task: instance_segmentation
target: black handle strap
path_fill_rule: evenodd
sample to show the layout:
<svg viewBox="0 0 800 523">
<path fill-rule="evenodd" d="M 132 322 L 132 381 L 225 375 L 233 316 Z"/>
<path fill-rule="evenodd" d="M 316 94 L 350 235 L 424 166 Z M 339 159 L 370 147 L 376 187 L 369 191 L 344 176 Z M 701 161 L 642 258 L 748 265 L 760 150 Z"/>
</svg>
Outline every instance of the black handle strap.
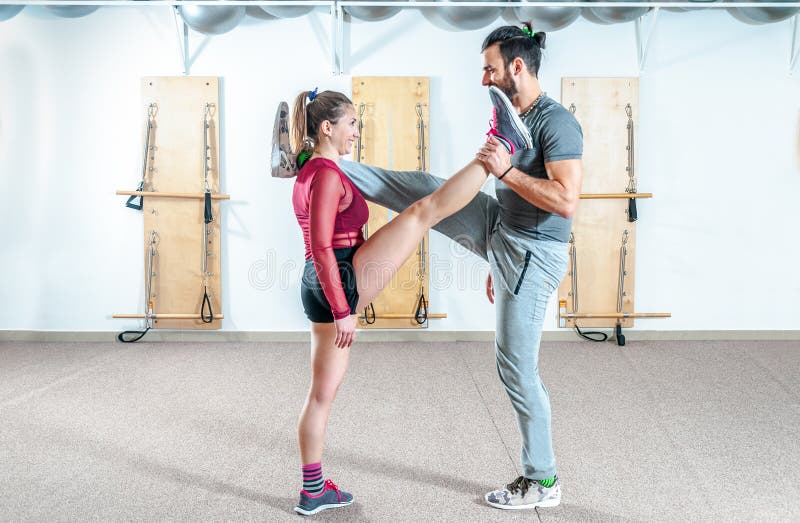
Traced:
<svg viewBox="0 0 800 523">
<path fill-rule="evenodd" d="M 370 325 L 375 323 L 376 319 L 376 315 L 373 303 L 369 303 L 364 310 L 365 318 L 365 322 Z"/>
<path fill-rule="evenodd" d="M 143 197 L 140 195 L 133 195 L 128 198 L 126 203 L 126 207 L 136 210 L 142 210 L 143 204 Z M 137 187 L 136 191 L 139 192 L 143 191 L 144 181 L 141 181 Z M 135 202 L 138 198 L 138 203 Z"/>
<path fill-rule="evenodd" d="M 204 296 L 202 301 L 201 310 L 201 318 L 204 323 L 208 324 L 213 322 L 214 318 L 213 312 L 210 300 L 207 291 L 207 289 L 204 285 Z M 206 308 L 209 311 L 206 315 Z"/>
<path fill-rule="evenodd" d="M 117 340 L 124 343 L 132 343 L 137 341 L 143 338 L 146 333 L 151 329 L 148 327 L 143 331 L 125 331 L 117 335 Z M 138 335 L 137 337 L 131 338 L 126 339 L 125 337 L 131 335 Z"/>
<path fill-rule="evenodd" d="M 598 342 L 605 342 L 608 338 L 608 334 L 598 331 L 581 331 L 576 322 L 575 327 L 578 334 L 583 338 L 589 341 Z"/>
<path fill-rule="evenodd" d="M 205 193 L 204 220 L 206 224 L 207 224 L 213 221 L 213 218 L 211 202 L 211 193 L 207 191 Z"/>
<path fill-rule="evenodd" d="M 628 215 L 628 221 L 632 223 L 638 219 L 637 210 L 636 198 L 629 198 Z"/>
<path fill-rule="evenodd" d="M 421 292 L 420 297 L 417 303 L 417 306 L 415 314 L 415 320 L 419 325 L 423 325 L 428 319 L 428 305 L 423 292 Z"/>
</svg>

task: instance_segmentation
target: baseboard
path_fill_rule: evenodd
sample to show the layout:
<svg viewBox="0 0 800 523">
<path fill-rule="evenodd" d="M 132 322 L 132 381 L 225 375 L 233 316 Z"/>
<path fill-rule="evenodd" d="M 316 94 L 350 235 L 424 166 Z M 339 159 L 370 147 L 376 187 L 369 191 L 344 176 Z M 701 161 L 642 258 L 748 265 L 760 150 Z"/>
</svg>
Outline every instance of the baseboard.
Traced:
<svg viewBox="0 0 800 523">
<path fill-rule="evenodd" d="M 203 331 L 181 330 L 151 330 L 142 341 L 151 342 L 309 342 L 309 333 L 305 331 L 276 332 L 272 331 Z M 766 330 L 762 331 L 744 330 L 664 331 L 635 330 L 624 330 L 626 341 L 647 340 L 676 341 L 754 340 L 778 341 L 787 340 L 800 340 L 800 330 Z M 494 331 L 441 331 L 419 330 L 362 330 L 357 333 L 357 340 L 372 342 L 492 342 L 494 338 Z M 0 341 L 59 342 L 116 342 L 116 332 L 104 331 L 36 331 L 0 330 Z M 575 332 L 567 330 L 543 332 L 543 341 L 583 341 Z"/>
</svg>

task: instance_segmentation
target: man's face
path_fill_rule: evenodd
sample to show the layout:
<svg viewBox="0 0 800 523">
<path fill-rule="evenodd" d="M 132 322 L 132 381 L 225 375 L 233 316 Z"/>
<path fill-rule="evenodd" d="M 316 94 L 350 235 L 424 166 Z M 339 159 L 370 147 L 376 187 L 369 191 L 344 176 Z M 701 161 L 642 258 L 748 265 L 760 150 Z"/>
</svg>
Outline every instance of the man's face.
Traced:
<svg viewBox="0 0 800 523">
<path fill-rule="evenodd" d="M 494 85 L 500 89 L 511 100 L 518 92 L 512 76 L 505 65 L 499 50 L 499 44 L 493 44 L 486 49 L 483 53 L 483 62 L 484 60 L 482 85 L 487 86 Z"/>
</svg>

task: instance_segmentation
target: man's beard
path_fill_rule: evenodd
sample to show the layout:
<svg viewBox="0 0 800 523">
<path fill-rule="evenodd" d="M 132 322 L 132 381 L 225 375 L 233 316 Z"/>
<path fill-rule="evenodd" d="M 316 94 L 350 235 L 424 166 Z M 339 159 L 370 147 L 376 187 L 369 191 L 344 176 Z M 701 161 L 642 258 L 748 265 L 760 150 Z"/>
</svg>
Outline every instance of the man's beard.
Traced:
<svg viewBox="0 0 800 523">
<path fill-rule="evenodd" d="M 495 83 L 496 86 L 511 100 L 518 94 L 518 90 L 510 77 L 506 77 L 503 83 Z"/>
</svg>

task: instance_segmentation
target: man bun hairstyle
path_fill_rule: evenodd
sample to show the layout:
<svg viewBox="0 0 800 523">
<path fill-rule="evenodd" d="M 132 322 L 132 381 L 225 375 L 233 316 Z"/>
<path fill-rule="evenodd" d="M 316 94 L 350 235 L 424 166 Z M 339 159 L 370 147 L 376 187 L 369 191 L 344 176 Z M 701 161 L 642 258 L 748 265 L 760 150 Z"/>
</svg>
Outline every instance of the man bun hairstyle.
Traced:
<svg viewBox="0 0 800 523">
<path fill-rule="evenodd" d="M 541 62 L 542 52 L 546 43 L 546 32 L 533 32 L 529 23 L 525 23 L 523 27 L 511 26 L 503 26 L 496 29 L 487 36 L 482 45 L 481 52 L 485 51 L 488 47 L 499 43 L 499 50 L 506 67 L 517 57 L 523 60 L 532 75 L 537 78 Z"/>
</svg>

